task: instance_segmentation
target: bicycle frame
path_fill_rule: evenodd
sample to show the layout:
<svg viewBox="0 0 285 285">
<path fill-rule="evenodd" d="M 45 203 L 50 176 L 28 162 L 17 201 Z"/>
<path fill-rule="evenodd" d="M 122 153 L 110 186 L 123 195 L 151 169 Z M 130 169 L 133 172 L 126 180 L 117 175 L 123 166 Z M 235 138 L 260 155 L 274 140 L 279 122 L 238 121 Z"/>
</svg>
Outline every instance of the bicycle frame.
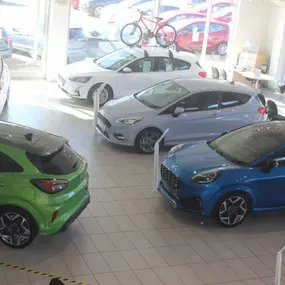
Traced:
<svg viewBox="0 0 285 285">
<path fill-rule="evenodd" d="M 148 31 L 149 32 L 151 32 L 154 34 L 154 33 L 159 26 L 159 20 L 155 20 L 157 21 L 150 19 L 149 19 L 143 16 L 142 12 L 139 19 L 137 22 L 137 23 L 142 22 L 142 23 L 144 26 Z M 153 30 L 153 31 L 150 30 L 152 29 L 149 29 L 148 25 L 144 22 L 146 21 L 150 22 L 154 24 L 155 24 L 155 26 Z"/>
</svg>

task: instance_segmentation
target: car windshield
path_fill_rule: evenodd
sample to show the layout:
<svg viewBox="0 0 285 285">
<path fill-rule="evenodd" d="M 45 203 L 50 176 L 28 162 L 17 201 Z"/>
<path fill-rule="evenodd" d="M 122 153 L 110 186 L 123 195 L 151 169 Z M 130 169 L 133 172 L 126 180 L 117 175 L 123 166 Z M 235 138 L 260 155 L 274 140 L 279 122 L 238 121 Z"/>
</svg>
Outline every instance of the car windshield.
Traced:
<svg viewBox="0 0 285 285">
<path fill-rule="evenodd" d="M 285 143 L 285 138 L 284 129 L 280 130 L 278 127 L 274 126 L 269 127 L 265 126 L 251 125 L 231 132 L 227 134 L 223 135 L 208 143 L 210 147 L 222 156 L 231 161 L 238 164 L 250 165 L 251 164 L 265 155 L 268 154 Z"/>
<path fill-rule="evenodd" d="M 173 103 L 182 98 L 186 95 L 189 94 L 189 91 L 180 85 L 175 81 L 166 81 L 161 83 L 147 89 L 135 95 L 134 95 L 137 100 L 150 107 L 156 109 L 164 108 L 165 107 L 172 103 Z"/>
<path fill-rule="evenodd" d="M 120 68 L 137 58 L 130 52 L 126 50 L 119 50 L 114 52 L 113 52 L 102 57 L 96 60 L 94 60 L 95 63 L 102 68 L 110 70 L 116 70 Z"/>
</svg>

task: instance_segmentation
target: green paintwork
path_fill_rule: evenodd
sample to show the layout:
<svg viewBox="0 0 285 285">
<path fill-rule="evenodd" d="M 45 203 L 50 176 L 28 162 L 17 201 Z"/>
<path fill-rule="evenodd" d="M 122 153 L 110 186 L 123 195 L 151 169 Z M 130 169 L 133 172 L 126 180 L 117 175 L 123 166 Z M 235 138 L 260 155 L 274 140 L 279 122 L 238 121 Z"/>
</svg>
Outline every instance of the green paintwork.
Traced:
<svg viewBox="0 0 285 285">
<path fill-rule="evenodd" d="M 50 235 L 58 233 L 71 216 L 81 209 L 87 202 L 90 198 L 88 190 L 88 181 L 87 162 L 81 157 L 78 169 L 74 172 L 68 175 L 46 175 L 39 172 L 35 166 L 30 162 L 25 153 L 25 150 L 4 144 L 0 144 L 0 151 L 9 156 L 19 164 L 25 170 L 20 173 L 0 173 L 0 207 L 4 205 L 10 205 L 20 207 L 29 213 L 34 219 L 38 226 L 40 235 Z M 46 178 L 69 180 L 69 184 L 63 191 L 55 194 L 47 194 L 41 191 L 32 185 L 30 179 L 44 179 Z M 51 221 L 53 213 L 58 209 L 58 214 L 53 224 Z"/>
</svg>

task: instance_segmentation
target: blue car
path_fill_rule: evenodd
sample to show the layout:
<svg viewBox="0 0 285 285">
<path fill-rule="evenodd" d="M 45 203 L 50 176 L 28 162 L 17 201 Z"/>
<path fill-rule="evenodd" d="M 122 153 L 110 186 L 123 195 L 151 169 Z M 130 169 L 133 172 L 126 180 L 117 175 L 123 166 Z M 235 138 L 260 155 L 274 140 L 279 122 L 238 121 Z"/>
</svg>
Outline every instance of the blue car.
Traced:
<svg viewBox="0 0 285 285">
<path fill-rule="evenodd" d="M 100 17 L 101 10 L 104 6 L 121 2 L 121 0 L 86 0 L 81 2 L 82 3 L 80 7 L 81 10 L 86 13 L 98 18 Z"/>
<path fill-rule="evenodd" d="M 214 217 L 218 223 L 226 227 L 233 227 L 243 222 L 250 212 L 285 210 L 285 122 L 271 122 L 267 121 L 243 127 L 223 134 L 214 140 L 194 145 L 184 144 L 174 146 L 164 160 L 161 166 L 161 180 L 158 186 L 158 190 L 173 207 Z"/>
</svg>

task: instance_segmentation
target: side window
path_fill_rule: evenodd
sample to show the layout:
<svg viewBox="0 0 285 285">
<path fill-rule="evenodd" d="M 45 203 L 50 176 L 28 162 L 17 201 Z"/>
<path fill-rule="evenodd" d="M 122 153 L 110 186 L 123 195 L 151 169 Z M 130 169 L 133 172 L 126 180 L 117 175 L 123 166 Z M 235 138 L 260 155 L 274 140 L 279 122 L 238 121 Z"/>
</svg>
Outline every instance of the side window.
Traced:
<svg viewBox="0 0 285 285">
<path fill-rule="evenodd" d="M 213 24 L 213 22 L 210 26 L 210 32 L 218 32 L 223 30 L 224 28 L 224 26 L 219 24 Z"/>
<path fill-rule="evenodd" d="M 222 100 L 221 102 L 222 108 L 229 108 L 237 106 L 244 104 L 248 102 L 250 98 L 250 96 L 245 94 L 241 94 L 229 92 L 223 92 L 222 95 Z"/>
<path fill-rule="evenodd" d="M 157 59 L 157 71 L 160 72 L 171 71 L 182 70 L 186 70 L 190 69 L 191 65 L 190 63 L 185 61 L 173 58 L 174 59 L 169 58 L 159 57 Z"/>
<path fill-rule="evenodd" d="M 16 162 L 4 153 L 0 152 L 0 173 L 10 173 L 23 172 L 23 168 Z"/>
<path fill-rule="evenodd" d="M 186 112 L 205 111 L 218 109 L 219 96 L 219 92 L 204 92 L 202 93 L 198 93 L 191 95 L 187 98 L 181 101 L 178 105 L 179 106 L 184 108 Z"/>
<path fill-rule="evenodd" d="M 194 29 L 196 29 L 196 32 L 203 33 L 204 33 L 205 28 L 205 24 L 203 23 L 195 23 L 197 24 L 193 24 L 189 26 L 189 27 L 191 26 L 192 28 L 191 27 L 191 32 L 194 32 Z"/>
<path fill-rule="evenodd" d="M 134 72 L 151 72 L 153 71 L 154 59 L 152 58 L 142 58 L 137 60 L 136 60 L 128 65 L 127 67 L 131 69 L 133 73 Z"/>
</svg>

